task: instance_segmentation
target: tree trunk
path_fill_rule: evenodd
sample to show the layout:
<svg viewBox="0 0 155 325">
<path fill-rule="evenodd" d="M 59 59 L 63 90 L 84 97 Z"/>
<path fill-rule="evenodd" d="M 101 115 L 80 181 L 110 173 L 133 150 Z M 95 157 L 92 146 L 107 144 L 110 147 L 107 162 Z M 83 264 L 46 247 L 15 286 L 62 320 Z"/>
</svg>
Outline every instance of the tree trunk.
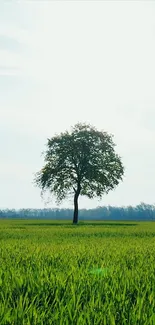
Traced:
<svg viewBox="0 0 155 325">
<path fill-rule="evenodd" d="M 74 202 L 74 209 L 73 220 L 73 224 L 77 224 L 78 222 L 78 199 L 80 192 L 81 189 L 79 185 L 76 191 L 75 189 Z"/>
</svg>

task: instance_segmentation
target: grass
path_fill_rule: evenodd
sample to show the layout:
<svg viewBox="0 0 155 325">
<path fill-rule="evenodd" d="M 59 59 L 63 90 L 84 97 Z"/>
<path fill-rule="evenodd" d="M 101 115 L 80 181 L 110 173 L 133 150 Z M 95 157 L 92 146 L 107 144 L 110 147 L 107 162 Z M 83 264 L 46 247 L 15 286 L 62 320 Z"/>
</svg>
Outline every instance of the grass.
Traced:
<svg viewBox="0 0 155 325">
<path fill-rule="evenodd" d="M 0 325 L 79 325 L 83 324 L 94 325 L 155 325 L 155 223 L 105 222 L 81 223 L 77 226 L 72 226 L 70 222 L 39 220 L 0 220 Z"/>
</svg>

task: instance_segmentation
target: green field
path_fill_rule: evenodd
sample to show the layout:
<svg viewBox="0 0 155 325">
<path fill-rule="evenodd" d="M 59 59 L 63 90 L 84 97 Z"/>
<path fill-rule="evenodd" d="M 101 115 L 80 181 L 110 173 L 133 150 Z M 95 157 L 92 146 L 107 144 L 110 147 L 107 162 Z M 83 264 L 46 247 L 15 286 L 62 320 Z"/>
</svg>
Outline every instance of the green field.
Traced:
<svg viewBox="0 0 155 325">
<path fill-rule="evenodd" d="M 81 223 L 77 226 L 72 226 L 70 222 L 61 222 L 29 220 L 0 220 L 0 325 L 47 325 L 52 324 L 56 325 L 77 324 L 108 325 L 139 324 L 144 325 L 155 324 L 155 223 L 99 222 Z"/>
</svg>

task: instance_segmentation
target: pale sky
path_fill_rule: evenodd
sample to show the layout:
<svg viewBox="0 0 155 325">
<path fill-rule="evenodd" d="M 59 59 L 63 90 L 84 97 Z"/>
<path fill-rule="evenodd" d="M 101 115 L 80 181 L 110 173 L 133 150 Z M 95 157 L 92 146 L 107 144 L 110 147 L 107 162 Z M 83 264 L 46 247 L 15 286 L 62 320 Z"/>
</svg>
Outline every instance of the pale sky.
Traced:
<svg viewBox="0 0 155 325">
<path fill-rule="evenodd" d="M 155 1 L 149 1 L 64 1 L 39 1 L 35 0 L 23 1 L 12 1 L 0 0 L 0 145 L 1 149 L 0 172 L 0 208 L 40 208 L 45 207 L 45 203 L 40 196 L 40 190 L 34 187 L 33 182 L 34 173 L 42 167 L 43 161 L 42 152 L 47 139 L 55 134 L 68 129 L 77 122 L 87 122 L 114 135 L 114 140 L 117 145 L 116 150 L 122 158 L 125 168 L 125 177 L 116 190 L 103 197 L 102 201 L 80 198 L 80 208 L 91 208 L 101 205 L 134 205 L 143 202 L 155 204 Z M 60 206 L 71 208 L 73 204 L 71 200 L 67 200 Z M 53 200 L 47 207 L 56 207 Z"/>
</svg>

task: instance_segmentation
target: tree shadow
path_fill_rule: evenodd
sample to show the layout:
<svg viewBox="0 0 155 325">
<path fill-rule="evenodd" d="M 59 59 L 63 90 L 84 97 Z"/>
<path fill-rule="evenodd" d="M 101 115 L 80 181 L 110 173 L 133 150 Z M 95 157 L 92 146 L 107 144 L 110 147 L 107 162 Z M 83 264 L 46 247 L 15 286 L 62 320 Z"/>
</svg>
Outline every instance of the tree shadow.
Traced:
<svg viewBox="0 0 155 325">
<path fill-rule="evenodd" d="M 87 222 L 81 221 L 76 225 L 73 225 L 71 220 L 67 222 L 63 221 L 55 222 L 51 221 L 47 222 L 43 222 L 39 220 L 37 221 L 39 222 L 29 222 L 29 221 L 21 225 L 26 226 L 47 227 L 58 226 L 63 227 L 61 226 L 69 227 L 73 227 L 90 226 L 94 226 L 94 227 L 98 226 L 107 227 L 107 226 L 114 227 L 131 227 L 139 225 L 137 223 L 133 223 L 127 222 L 129 223 L 116 222 L 104 222 L 106 221 L 101 222 L 95 221 L 91 222 L 85 221 Z"/>
<path fill-rule="evenodd" d="M 97 221 L 95 222 L 89 222 L 79 223 L 79 225 L 83 225 L 83 226 L 87 225 L 94 226 L 105 226 L 103 227 L 108 226 L 116 226 L 114 227 L 119 226 L 124 226 L 122 227 L 129 226 L 137 226 L 137 223 L 129 223 L 131 222 L 127 223 L 122 223 L 121 221 L 119 222 L 120 221 L 116 222 L 103 222 L 105 221 L 101 222 L 97 222 Z"/>
</svg>

